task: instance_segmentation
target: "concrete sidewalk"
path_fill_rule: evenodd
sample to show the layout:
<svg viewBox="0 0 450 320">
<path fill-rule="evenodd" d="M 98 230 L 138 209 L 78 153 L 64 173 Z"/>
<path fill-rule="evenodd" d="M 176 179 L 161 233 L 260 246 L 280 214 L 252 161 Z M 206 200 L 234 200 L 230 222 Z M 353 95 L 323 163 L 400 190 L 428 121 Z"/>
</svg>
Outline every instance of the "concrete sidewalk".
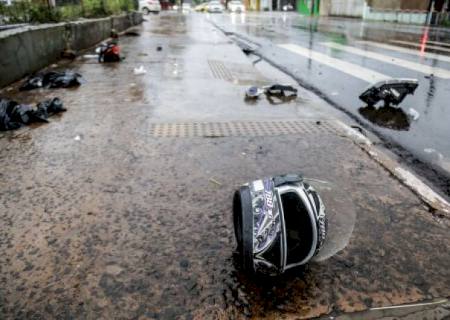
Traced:
<svg viewBox="0 0 450 320">
<path fill-rule="evenodd" d="M 374 308 L 427 301 L 439 301 L 429 313 L 439 319 L 449 315 L 450 311 L 442 307 L 450 293 L 449 221 L 444 215 L 431 213 L 427 205 L 360 147 L 354 133 L 343 127 L 337 113 L 314 95 L 301 89 L 297 100 L 275 105 L 264 99 L 250 104 L 243 100 L 247 85 L 290 80 L 266 66 L 252 63 L 230 40 L 212 26 L 203 15 L 163 15 L 147 17 L 138 37 L 122 37 L 121 42 L 126 60 L 120 64 L 100 65 L 95 60 L 81 59 L 58 68 L 71 68 L 81 73 L 89 82 L 76 89 L 18 92 L 17 85 L 1 90 L 0 95 L 29 103 L 58 95 L 69 110 L 47 124 L 0 134 L 0 318 L 155 319 L 305 318 L 368 310 Z M 330 182 L 337 194 L 325 203 L 331 217 L 339 218 L 354 211 L 356 221 L 347 246 L 329 259 L 314 263 L 278 279 L 254 280 L 242 275 L 232 259 L 235 245 L 231 215 L 231 202 L 234 190 L 245 181 L 286 172 L 302 172 L 305 176 Z M 142 65 L 148 70 L 147 75 L 135 76 L 132 69 Z"/>
</svg>

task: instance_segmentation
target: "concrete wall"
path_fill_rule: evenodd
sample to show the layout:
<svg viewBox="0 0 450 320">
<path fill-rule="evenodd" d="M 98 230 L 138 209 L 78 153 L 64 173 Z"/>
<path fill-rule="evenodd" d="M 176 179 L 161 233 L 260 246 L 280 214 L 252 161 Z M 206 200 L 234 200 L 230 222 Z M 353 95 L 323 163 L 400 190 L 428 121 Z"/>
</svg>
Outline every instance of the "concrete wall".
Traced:
<svg viewBox="0 0 450 320">
<path fill-rule="evenodd" d="M 427 14 L 426 12 L 428 0 L 322 0 L 320 4 L 320 14 L 326 16 L 337 16 L 361 18 L 368 20 L 388 21 L 415 24 L 422 24 L 426 22 Z"/>
<path fill-rule="evenodd" d="M 393 22 L 397 22 L 411 24 L 425 24 L 427 17 L 427 13 L 424 11 L 399 10 L 382 9 L 378 9 L 367 6 L 364 8 L 363 19 L 368 20 L 386 21 Z"/>
<path fill-rule="evenodd" d="M 367 0 L 367 5 L 374 9 L 399 10 L 427 10 L 428 8 L 429 0 Z"/>
<path fill-rule="evenodd" d="M 35 26 L 29 26 L 0 32 L 0 87 L 5 86 L 54 62 L 59 59 L 62 51 L 67 48 L 74 50 L 80 50 L 90 47 L 103 40 L 109 37 L 111 28 L 115 28 L 118 31 L 122 31 L 132 26 L 142 22 L 142 13 L 134 12 L 126 15 L 116 16 L 107 18 L 88 20 L 67 23 L 51 24 Z"/>
</svg>

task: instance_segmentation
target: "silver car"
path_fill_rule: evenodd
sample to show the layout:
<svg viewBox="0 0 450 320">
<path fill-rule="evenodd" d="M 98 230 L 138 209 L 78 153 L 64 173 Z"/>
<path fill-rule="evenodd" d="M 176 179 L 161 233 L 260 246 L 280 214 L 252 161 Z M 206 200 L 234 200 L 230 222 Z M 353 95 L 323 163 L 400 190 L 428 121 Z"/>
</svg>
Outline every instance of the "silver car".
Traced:
<svg viewBox="0 0 450 320">
<path fill-rule="evenodd" d="M 224 6 L 218 1 L 210 1 L 208 4 L 208 9 L 207 9 L 209 13 L 222 13 L 224 10 Z"/>
</svg>

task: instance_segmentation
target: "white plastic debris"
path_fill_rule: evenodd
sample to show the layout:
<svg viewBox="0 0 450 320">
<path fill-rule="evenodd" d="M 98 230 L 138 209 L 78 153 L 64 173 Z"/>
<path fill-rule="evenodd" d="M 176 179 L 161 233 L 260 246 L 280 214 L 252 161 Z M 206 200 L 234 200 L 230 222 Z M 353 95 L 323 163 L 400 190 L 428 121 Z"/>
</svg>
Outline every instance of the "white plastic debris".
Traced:
<svg viewBox="0 0 450 320">
<path fill-rule="evenodd" d="M 143 66 L 142 65 L 138 68 L 134 68 L 134 74 L 137 75 L 142 75 L 147 73 L 147 72 Z"/>
<path fill-rule="evenodd" d="M 440 163 L 443 161 L 444 157 L 441 153 L 436 150 L 432 148 L 426 148 L 425 147 L 424 152 L 428 154 L 430 158 L 433 162 Z"/>
<path fill-rule="evenodd" d="M 76 136 L 75 136 L 74 140 L 77 141 L 81 141 L 81 137 L 82 136 L 78 135 Z"/>
<path fill-rule="evenodd" d="M 87 54 L 83 55 L 83 58 L 90 59 L 94 59 L 98 58 L 98 55 L 96 54 Z"/>
<path fill-rule="evenodd" d="M 412 108 L 410 108 L 409 107 L 408 114 L 412 119 L 413 120 L 415 121 L 419 119 L 420 115 L 418 111 Z"/>
</svg>

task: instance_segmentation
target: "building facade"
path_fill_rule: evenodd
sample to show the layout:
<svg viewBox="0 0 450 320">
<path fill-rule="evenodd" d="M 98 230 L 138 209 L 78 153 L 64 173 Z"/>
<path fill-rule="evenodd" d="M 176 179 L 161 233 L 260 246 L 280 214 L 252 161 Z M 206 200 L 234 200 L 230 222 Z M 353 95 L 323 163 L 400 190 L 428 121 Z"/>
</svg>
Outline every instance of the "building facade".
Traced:
<svg viewBox="0 0 450 320">
<path fill-rule="evenodd" d="M 320 15 L 329 16 L 337 16 L 361 18 L 368 20 L 375 20 L 408 23 L 421 24 L 446 19 L 448 19 L 448 14 L 450 7 L 450 0 L 320 0 Z"/>
</svg>

